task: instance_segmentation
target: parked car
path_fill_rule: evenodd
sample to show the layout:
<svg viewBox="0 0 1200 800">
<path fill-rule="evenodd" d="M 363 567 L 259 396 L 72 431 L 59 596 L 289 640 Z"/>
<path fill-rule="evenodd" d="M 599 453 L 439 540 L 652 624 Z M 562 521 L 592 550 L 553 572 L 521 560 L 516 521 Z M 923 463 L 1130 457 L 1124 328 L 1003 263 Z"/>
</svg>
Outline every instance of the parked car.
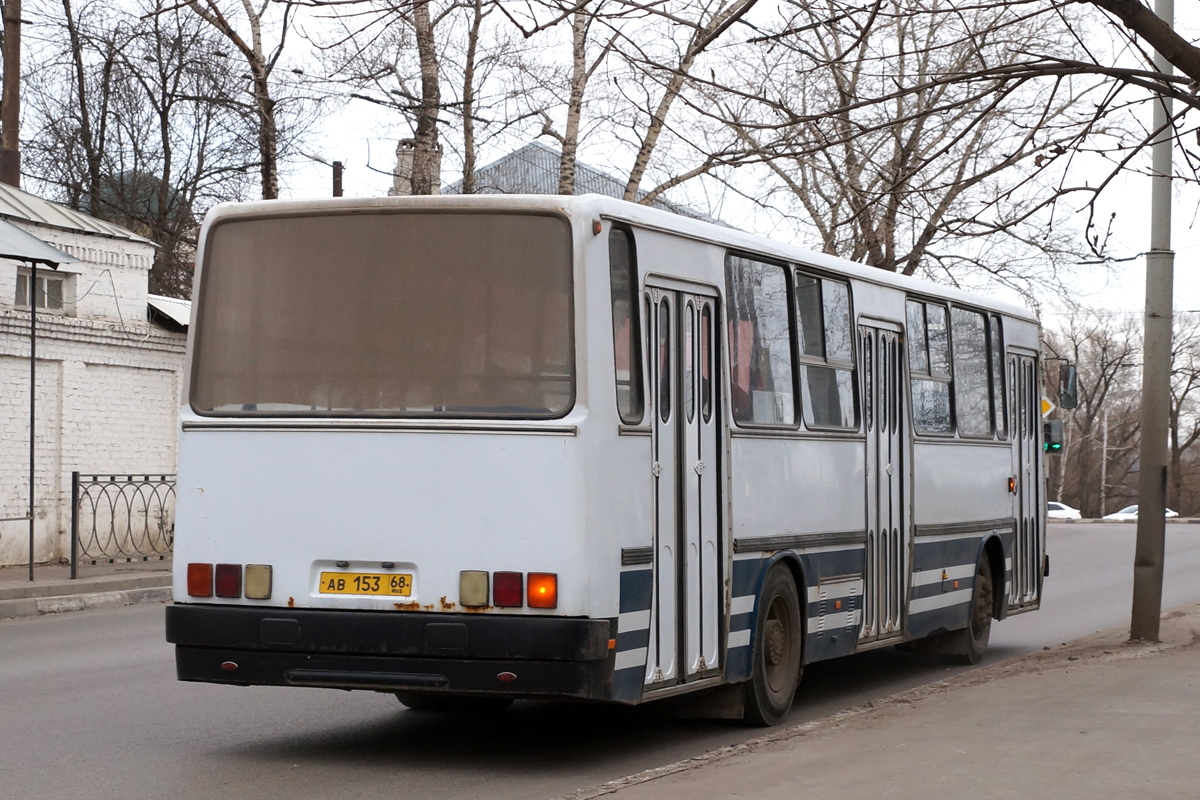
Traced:
<svg viewBox="0 0 1200 800">
<path fill-rule="evenodd" d="M 1047 502 L 1047 515 L 1049 519 L 1081 519 L 1081 514 L 1079 510 L 1058 502 Z"/>
<path fill-rule="evenodd" d="M 1132 505 L 1115 512 L 1104 516 L 1102 519 L 1112 521 L 1136 521 L 1138 518 L 1138 505 Z M 1164 516 L 1167 518 L 1178 517 L 1178 513 L 1168 508 L 1166 508 Z"/>
</svg>

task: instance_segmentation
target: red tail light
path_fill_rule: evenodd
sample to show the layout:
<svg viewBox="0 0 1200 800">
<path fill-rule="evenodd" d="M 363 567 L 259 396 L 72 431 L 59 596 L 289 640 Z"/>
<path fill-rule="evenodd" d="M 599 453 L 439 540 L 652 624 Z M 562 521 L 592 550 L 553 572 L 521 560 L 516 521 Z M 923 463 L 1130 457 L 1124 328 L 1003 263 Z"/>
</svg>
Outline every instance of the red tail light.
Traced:
<svg viewBox="0 0 1200 800">
<path fill-rule="evenodd" d="M 216 596 L 223 598 L 240 598 L 242 593 L 241 581 L 242 575 L 242 566 L 238 564 L 217 564 L 215 575 Z"/>
<path fill-rule="evenodd" d="M 519 572 L 495 572 L 493 576 L 493 605 L 497 607 L 521 607 L 523 603 L 523 574 Z"/>
<path fill-rule="evenodd" d="M 187 567 L 187 587 L 188 595 L 194 597 L 213 597 L 213 568 L 211 564 L 189 563 Z"/>
</svg>

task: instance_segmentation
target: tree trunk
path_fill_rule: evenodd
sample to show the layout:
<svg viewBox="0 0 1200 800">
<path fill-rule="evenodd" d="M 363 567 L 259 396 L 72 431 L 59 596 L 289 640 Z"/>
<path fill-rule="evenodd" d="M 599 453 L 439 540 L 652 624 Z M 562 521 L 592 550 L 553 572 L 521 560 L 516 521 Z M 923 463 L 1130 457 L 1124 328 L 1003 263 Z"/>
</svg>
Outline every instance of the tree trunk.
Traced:
<svg viewBox="0 0 1200 800">
<path fill-rule="evenodd" d="M 412 195 L 431 195 L 440 189 L 440 150 L 437 127 L 440 105 L 439 68 L 436 53 L 433 26 L 429 10 L 429 0 L 422 0 L 413 6 L 413 21 L 420 64 L 422 97 L 417 113 L 414 145 L 412 179 Z"/>
<path fill-rule="evenodd" d="M 20 157 L 19 134 L 20 106 L 20 32 L 22 8 L 22 0 L 3 0 L 3 89 L 0 101 L 0 182 L 16 187 L 20 187 Z"/>
<path fill-rule="evenodd" d="M 259 120 L 258 140 L 261 169 L 262 199 L 278 199 L 278 167 L 277 163 L 278 139 L 275 116 L 275 102 L 271 96 L 268 75 L 261 65 L 256 65 L 256 76 L 254 82 L 254 96 L 256 112 Z"/>
<path fill-rule="evenodd" d="M 572 26 L 573 48 L 572 77 L 561 153 L 558 195 L 573 195 L 575 190 L 576 168 L 576 158 L 583 97 L 589 75 L 586 63 L 586 46 L 588 25 L 590 18 L 585 8 L 581 8 L 575 12 Z"/>
</svg>

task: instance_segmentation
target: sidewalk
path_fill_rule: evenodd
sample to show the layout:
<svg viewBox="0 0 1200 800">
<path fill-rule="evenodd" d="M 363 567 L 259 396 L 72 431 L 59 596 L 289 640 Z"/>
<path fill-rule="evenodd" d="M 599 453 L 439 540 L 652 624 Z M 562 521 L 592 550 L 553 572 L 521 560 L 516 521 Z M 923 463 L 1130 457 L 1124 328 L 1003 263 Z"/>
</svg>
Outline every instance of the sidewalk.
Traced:
<svg viewBox="0 0 1200 800">
<path fill-rule="evenodd" d="M 794 728 L 769 733 L 757 739 L 569 795 L 569 800 L 609 797 L 619 800 L 697 800 L 720 798 L 855 800 L 886 798 L 899 800 L 962 796 L 973 798 L 1052 797 L 1056 800 L 1198 797 L 1200 790 L 1200 608 L 1199 603 L 1164 614 L 1160 644 L 1127 643 L 1128 628 L 1116 629 L 909 691 Z"/>
<path fill-rule="evenodd" d="M 34 566 L 35 581 L 29 581 L 29 566 L 0 568 L 0 619 L 96 608 L 112 607 L 147 602 L 162 602 L 171 599 L 171 558 L 163 560 L 101 562 L 95 565 L 86 562 L 80 565 L 77 580 L 70 580 L 70 565 L 51 564 Z"/>
</svg>

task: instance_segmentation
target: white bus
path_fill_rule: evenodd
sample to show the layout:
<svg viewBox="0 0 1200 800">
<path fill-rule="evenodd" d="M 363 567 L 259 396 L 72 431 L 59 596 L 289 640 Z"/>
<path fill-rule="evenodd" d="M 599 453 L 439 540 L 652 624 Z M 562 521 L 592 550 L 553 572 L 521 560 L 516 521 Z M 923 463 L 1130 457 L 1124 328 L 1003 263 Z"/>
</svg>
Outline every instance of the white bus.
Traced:
<svg viewBox="0 0 1200 800">
<path fill-rule="evenodd" d="M 166 619 L 181 681 L 367 689 L 392 694 L 416 708 L 503 706 L 513 698 L 560 697 L 634 704 L 693 692 L 717 714 L 775 725 L 790 708 L 804 664 L 897 644 L 928 648 L 971 663 L 983 656 L 992 620 L 1038 608 L 1045 568 L 1039 325 L 1025 309 L 601 196 L 447 196 L 253 203 L 221 206 L 208 215 L 201 236 L 180 435 L 174 598 Z"/>
</svg>

